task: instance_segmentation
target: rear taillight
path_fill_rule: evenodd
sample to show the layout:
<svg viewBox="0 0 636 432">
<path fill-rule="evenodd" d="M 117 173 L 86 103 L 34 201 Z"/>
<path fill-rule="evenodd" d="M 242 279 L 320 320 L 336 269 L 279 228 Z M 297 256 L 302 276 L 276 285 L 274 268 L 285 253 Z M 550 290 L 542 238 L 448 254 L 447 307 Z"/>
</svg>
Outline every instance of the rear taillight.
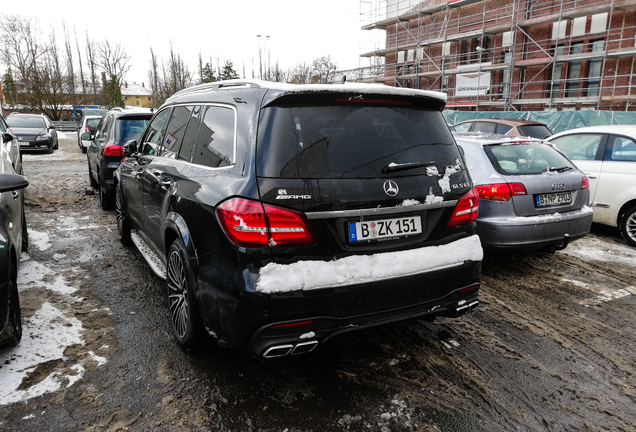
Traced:
<svg viewBox="0 0 636 432">
<path fill-rule="evenodd" d="M 528 194 L 525 187 L 522 183 L 497 183 L 499 184 L 478 185 L 476 188 L 481 199 L 500 201 L 508 201 L 513 196 L 524 195 Z"/>
<path fill-rule="evenodd" d="M 452 228 L 473 223 L 477 218 L 479 207 L 479 193 L 476 188 L 473 188 L 459 200 L 447 225 L 447 228 Z"/>
<path fill-rule="evenodd" d="M 217 207 L 217 216 L 227 236 L 235 245 L 246 247 L 305 246 L 316 244 L 305 216 L 300 212 L 245 199 L 235 198 L 226 201 Z"/>
<path fill-rule="evenodd" d="M 582 179 L 581 189 L 588 189 L 589 191 L 589 180 L 585 175 Z"/>
<path fill-rule="evenodd" d="M 103 154 L 106 156 L 116 156 L 123 157 L 123 147 L 118 145 L 106 145 L 103 150 Z"/>
</svg>

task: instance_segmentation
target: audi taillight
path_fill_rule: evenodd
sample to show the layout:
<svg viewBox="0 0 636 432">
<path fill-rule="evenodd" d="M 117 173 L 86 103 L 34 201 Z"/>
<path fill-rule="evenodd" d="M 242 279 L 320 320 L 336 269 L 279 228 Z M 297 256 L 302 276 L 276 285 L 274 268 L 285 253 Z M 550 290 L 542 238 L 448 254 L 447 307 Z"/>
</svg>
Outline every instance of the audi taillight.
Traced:
<svg viewBox="0 0 636 432">
<path fill-rule="evenodd" d="M 232 242 L 238 246 L 247 247 L 304 246 L 314 245 L 316 242 L 310 230 L 306 217 L 300 212 L 241 198 L 233 198 L 223 203 L 217 207 L 216 213 L 225 233 Z"/>
<path fill-rule="evenodd" d="M 123 157 L 123 147 L 118 145 L 106 145 L 103 151 L 105 156 L 116 156 Z"/>
<path fill-rule="evenodd" d="M 583 176 L 582 180 L 581 189 L 588 189 L 589 191 L 589 179 L 585 176 Z"/>
<path fill-rule="evenodd" d="M 508 201 L 513 196 L 524 195 L 528 194 L 525 187 L 522 183 L 498 183 L 496 184 L 479 185 L 475 187 L 481 199 L 500 201 Z"/>
<path fill-rule="evenodd" d="M 479 193 L 476 188 L 473 188 L 459 200 L 447 225 L 447 228 L 452 228 L 473 223 L 477 218 L 479 207 Z"/>
</svg>

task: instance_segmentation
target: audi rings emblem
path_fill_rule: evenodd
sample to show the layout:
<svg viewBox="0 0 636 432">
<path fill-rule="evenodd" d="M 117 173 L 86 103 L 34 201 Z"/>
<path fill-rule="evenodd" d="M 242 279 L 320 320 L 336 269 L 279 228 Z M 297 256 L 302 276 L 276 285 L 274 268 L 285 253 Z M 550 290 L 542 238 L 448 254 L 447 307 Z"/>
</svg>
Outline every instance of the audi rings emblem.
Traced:
<svg viewBox="0 0 636 432">
<path fill-rule="evenodd" d="M 563 183 L 555 183 L 553 184 L 552 185 L 552 190 L 561 190 L 565 189 L 565 184 Z"/>
<path fill-rule="evenodd" d="M 384 192 L 389 196 L 393 197 L 397 195 L 399 191 L 399 187 L 398 187 L 397 183 L 392 180 L 387 180 L 384 184 L 383 189 L 384 187 Z"/>
</svg>

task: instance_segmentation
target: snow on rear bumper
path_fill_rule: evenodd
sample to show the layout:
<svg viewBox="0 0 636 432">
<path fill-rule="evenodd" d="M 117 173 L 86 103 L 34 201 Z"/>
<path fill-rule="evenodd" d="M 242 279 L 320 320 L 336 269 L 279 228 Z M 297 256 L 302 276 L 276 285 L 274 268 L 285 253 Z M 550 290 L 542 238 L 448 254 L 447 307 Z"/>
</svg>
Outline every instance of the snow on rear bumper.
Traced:
<svg viewBox="0 0 636 432">
<path fill-rule="evenodd" d="M 449 244 L 402 251 L 381 253 L 370 255 L 357 255 L 327 262 L 321 261 L 301 261 L 287 265 L 271 263 L 261 269 L 255 291 L 267 294 L 305 290 L 303 291 L 362 284 L 428 273 L 459 266 L 468 261 L 482 261 L 483 252 L 478 235 L 474 235 Z"/>
</svg>

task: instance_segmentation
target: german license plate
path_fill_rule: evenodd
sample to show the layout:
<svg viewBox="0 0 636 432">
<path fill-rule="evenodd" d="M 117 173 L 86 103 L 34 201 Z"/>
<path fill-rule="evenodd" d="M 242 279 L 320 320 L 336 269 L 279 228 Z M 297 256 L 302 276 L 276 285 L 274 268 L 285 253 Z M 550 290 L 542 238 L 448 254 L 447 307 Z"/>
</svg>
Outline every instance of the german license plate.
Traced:
<svg viewBox="0 0 636 432">
<path fill-rule="evenodd" d="M 368 221 L 364 222 L 353 222 L 349 223 L 349 238 L 350 242 L 356 242 L 374 240 L 391 239 L 420 234 L 422 231 L 421 220 L 420 216 Z"/>
<path fill-rule="evenodd" d="M 538 207 L 550 206 L 554 205 L 569 204 L 572 202 L 572 196 L 570 190 L 565 192 L 554 193 L 544 194 L 535 195 L 536 205 Z"/>
<path fill-rule="evenodd" d="M 28 146 L 31 144 L 28 141 L 26 142 L 21 141 L 20 144 L 20 146 Z"/>
</svg>

